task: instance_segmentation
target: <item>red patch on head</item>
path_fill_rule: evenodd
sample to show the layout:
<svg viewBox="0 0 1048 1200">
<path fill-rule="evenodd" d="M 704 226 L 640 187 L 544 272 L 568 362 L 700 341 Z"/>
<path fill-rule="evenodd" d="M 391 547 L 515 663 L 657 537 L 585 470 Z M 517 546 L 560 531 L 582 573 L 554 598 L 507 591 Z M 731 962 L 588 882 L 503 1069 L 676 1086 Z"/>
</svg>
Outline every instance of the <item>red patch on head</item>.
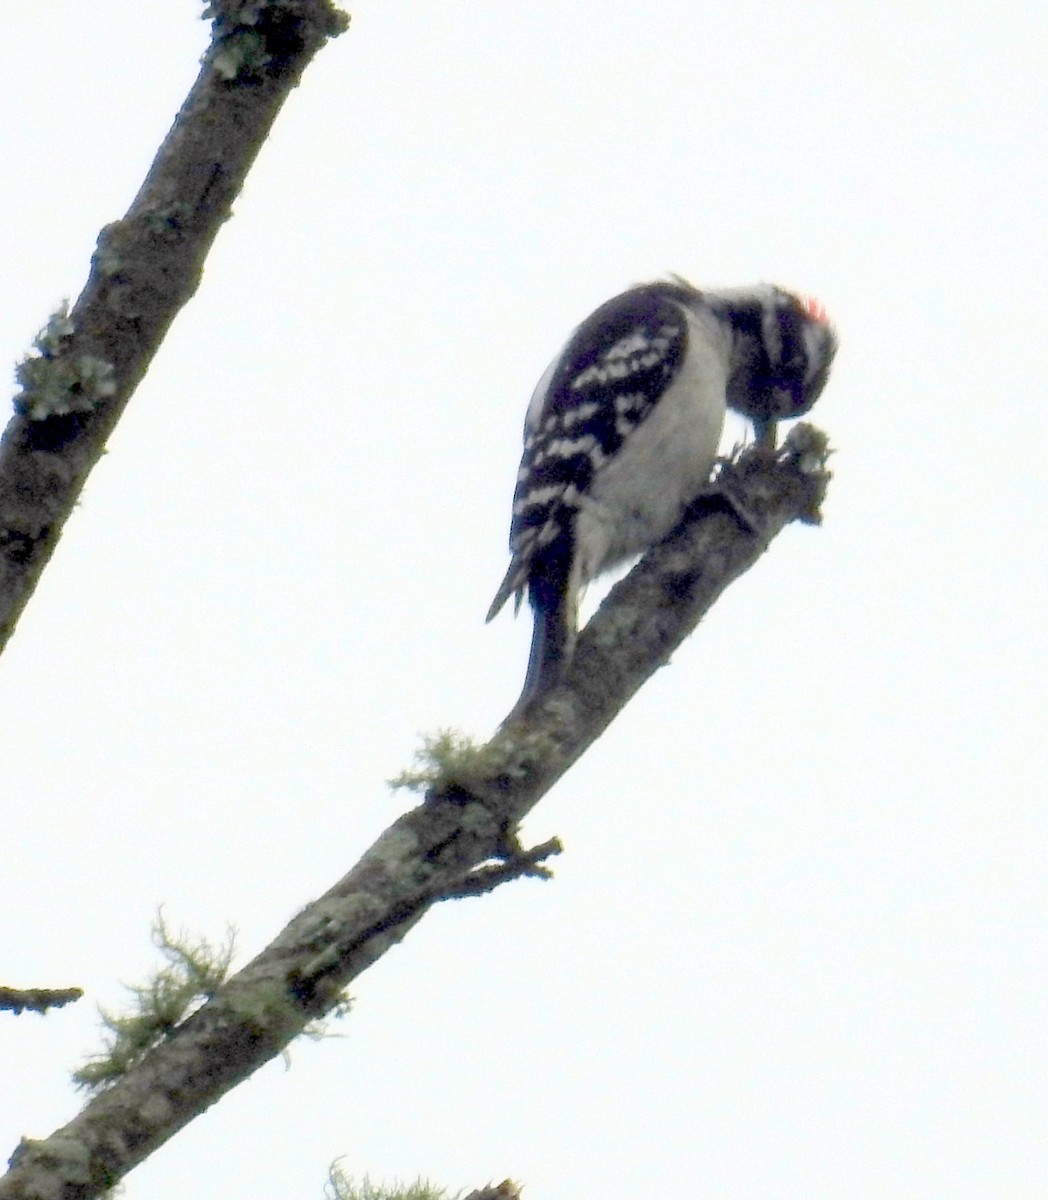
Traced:
<svg viewBox="0 0 1048 1200">
<path fill-rule="evenodd" d="M 813 297 L 799 296 L 801 306 L 806 316 L 815 321 L 824 324 L 828 323 L 828 316 L 825 308 L 818 300 Z"/>
</svg>

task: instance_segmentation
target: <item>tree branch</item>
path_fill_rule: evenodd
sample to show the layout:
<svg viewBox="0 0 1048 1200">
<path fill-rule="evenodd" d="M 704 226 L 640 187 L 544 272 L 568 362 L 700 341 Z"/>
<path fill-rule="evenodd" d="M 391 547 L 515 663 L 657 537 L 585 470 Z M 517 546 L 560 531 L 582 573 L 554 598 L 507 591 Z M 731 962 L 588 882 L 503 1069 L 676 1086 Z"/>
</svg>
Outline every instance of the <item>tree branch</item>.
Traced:
<svg viewBox="0 0 1048 1200">
<path fill-rule="evenodd" d="M 0 1010 L 8 1010 L 19 1016 L 23 1011 L 34 1011 L 44 1015 L 50 1008 L 59 1008 L 79 1000 L 84 995 L 81 988 L 48 989 L 41 988 L 27 989 L 18 989 L 0 986 Z"/>
<path fill-rule="evenodd" d="M 16 413 L 0 440 L 0 647 L 2 651 L 52 552 L 68 515 L 125 406 L 146 371 L 175 316 L 196 290 L 206 255 L 282 105 L 317 50 L 349 22 L 326 0 L 221 0 L 208 6 L 214 30 L 200 73 L 125 218 L 102 229 L 86 285 L 70 314 L 57 314 L 36 344 L 42 353 L 27 360 L 17 372 L 24 391 L 15 399 Z"/>
<path fill-rule="evenodd" d="M 525 714 L 504 724 L 487 746 L 448 763 L 421 805 L 399 818 L 329 892 L 294 918 L 275 941 L 107 1090 L 93 1098 L 73 1121 L 44 1141 L 22 1141 L 0 1186 L 0 1200 L 84 1200 L 111 1186 L 177 1131 L 287 1046 L 307 1024 L 339 1004 L 345 987 L 398 941 L 441 899 L 481 893 L 507 879 L 534 871 L 553 845 L 522 853 L 516 845 L 515 828 L 540 798 L 603 731 L 647 677 L 664 664 L 728 584 L 756 562 L 774 536 L 791 520 L 815 521 L 827 480 L 825 437 L 808 426 L 798 426 L 774 457 L 755 448 L 725 467 L 718 485 L 730 494 L 730 504 L 701 501 L 668 539 L 649 553 L 611 593 L 580 637 L 575 658 L 562 683 Z"/>
</svg>

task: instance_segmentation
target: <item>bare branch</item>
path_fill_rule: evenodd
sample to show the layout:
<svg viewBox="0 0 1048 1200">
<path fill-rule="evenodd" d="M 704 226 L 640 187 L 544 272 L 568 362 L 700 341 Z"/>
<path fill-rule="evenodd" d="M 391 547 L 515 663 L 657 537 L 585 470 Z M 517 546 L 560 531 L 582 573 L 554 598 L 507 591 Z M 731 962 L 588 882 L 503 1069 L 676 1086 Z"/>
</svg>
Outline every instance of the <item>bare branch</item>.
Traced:
<svg viewBox="0 0 1048 1200">
<path fill-rule="evenodd" d="M 264 951 L 109 1088 L 91 1100 L 73 1121 L 44 1141 L 21 1143 L 0 1186 L 0 1200 L 84 1200 L 111 1186 L 187 1123 L 283 1049 L 308 1023 L 341 1003 L 345 987 L 405 935 L 438 900 L 480 892 L 535 868 L 554 846 L 521 853 L 515 843 L 517 824 L 606 727 L 648 676 L 662 666 L 730 582 L 755 563 L 773 537 L 791 520 L 815 521 L 827 480 L 825 437 L 800 425 L 777 455 L 754 449 L 726 468 L 721 483 L 730 492 L 731 503 L 703 502 L 613 590 L 580 637 L 575 658 L 563 681 L 530 711 L 504 725 L 481 754 L 464 755 L 460 773 L 450 759 L 424 803 L 399 818 L 328 893 L 297 916 Z M 506 868 L 484 866 L 502 859 Z"/>
<path fill-rule="evenodd" d="M 15 402 L 17 413 L 0 439 L 0 650 L 6 643 L 51 554 L 74 503 L 132 393 L 144 375 L 175 316 L 196 290 L 206 255 L 282 105 L 317 50 L 348 22 L 327 0 L 224 0 L 209 6 L 214 33 L 200 73 L 125 218 L 102 229 L 86 286 L 70 313 L 57 313 L 37 340 L 37 351 L 17 371 L 23 389 Z"/>
<path fill-rule="evenodd" d="M 81 988 L 50 989 L 39 988 L 31 989 L 18 989 L 0 986 L 0 1010 L 12 1011 L 16 1015 L 20 1015 L 22 1011 L 33 1011 L 43 1014 L 50 1008 L 59 1008 L 79 1000 L 84 993 Z"/>
<path fill-rule="evenodd" d="M 528 877 L 547 879 L 552 878 L 552 871 L 542 864 L 544 859 L 562 853 L 563 847 L 559 840 L 555 838 L 529 850 L 517 847 L 506 851 L 507 856 L 501 863 L 479 866 L 467 874 L 457 888 L 449 889 L 443 898 L 465 898 L 485 894 L 501 884 L 517 878 Z"/>
</svg>

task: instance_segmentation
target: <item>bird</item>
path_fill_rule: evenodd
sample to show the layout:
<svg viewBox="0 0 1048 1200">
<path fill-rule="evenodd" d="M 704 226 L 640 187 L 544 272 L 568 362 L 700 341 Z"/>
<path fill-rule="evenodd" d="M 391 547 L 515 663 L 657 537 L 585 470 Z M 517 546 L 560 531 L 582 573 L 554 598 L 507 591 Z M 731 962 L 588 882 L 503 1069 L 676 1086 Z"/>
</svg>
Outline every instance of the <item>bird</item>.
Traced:
<svg viewBox="0 0 1048 1200">
<path fill-rule="evenodd" d="M 746 288 L 701 290 L 678 275 L 633 287 L 606 301 L 578 325 L 540 378 L 526 412 L 523 453 L 512 503 L 509 567 L 486 616 L 489 623 L 512 596 L 518 612 L 526 592 L 535 622 L 525 684 L 511 716 L 519 715 L 559 682 L 573 655 L 578 629 L 578 599 L 585 586 L 600 574 L 662 541 L 710 479 L 728 407 L 752 422 L 757 445 L 774 452 L 778 421 L 807 413 L 824 388 L 837 347 L 837 335 L 819 302 L 765 283 Z"/>
</svg>

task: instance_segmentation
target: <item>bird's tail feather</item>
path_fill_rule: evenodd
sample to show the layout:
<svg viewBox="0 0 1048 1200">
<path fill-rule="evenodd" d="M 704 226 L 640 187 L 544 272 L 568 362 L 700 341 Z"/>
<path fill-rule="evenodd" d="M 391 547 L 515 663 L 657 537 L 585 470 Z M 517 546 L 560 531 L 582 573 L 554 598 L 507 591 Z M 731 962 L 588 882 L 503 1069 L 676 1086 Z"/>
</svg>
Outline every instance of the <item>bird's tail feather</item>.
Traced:
<svg viewBox="0 0 1048 1200">
<path fill-rule="evenodd" d="M 551 596 L 533 598 L 534 622 L 528 667 L 521 694 L 508 719 L 515 719 L 540 699 L 562 679 L 573 654 L 576 637 L 574 604 L 562 592 Z"/>
</svg>

